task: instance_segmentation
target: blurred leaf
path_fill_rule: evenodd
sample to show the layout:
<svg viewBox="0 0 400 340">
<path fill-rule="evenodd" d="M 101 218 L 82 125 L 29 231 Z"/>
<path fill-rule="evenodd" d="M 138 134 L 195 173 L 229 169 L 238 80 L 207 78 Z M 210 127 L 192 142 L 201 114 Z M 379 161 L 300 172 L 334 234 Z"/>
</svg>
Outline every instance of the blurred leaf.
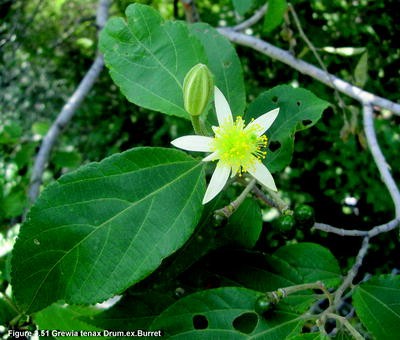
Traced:
<svg viewBox="0 0 400 340">
<path fill-rule="evenodd" d="M 77 45 L 82 48 L 87 49 L 92 48 L 94 44 L 94 41 L 92 40 L 93 39 L 87 38 L 81 37 L 83 38 L 78 38 L 76 41 Z"/>
<path fill-rule="evenodd" d="M 76 151 L 55 151 L 52 157 L 52 162 L 61 168 L 76 168 L 80 165 L 82 161 L 82 157 L 81 154 Z"/>
<path fill-rule="evenodd" d="M 37 144 L 36 142 L 28 142 L 30 143 L 25 143 L 21 144 L 20 148 L 17 152 L 14 159 L 15 162 L 20 169 L 31 162 L 36 148 Z"/>
<path fill-rule="evenodd" d="M 19 139 L 22 135 L 22 129 L 19 125 L 18 123 L 9 121 L 4 124 L 5 125 L 0 125 L 0 144 L 15 144 Z"/>
<path fill-rule="evenodd" d="M 273 88 L 261 94 L 249 107 L 246 119 L 256 118 L 265 113 L 279 106 L 280 110 L 278 116 L 272 126 L 266 133 L 269 140 L 269 149 L 264 160 L 265 164 L 271 172 L 275 172 L 283 170 L 286 166 L 290 164 L 294 147 L 294 136 L 296 132 L 313 126 L 321 117 L 323 112 L 329 105 L 326 101 L 321 100 L 312 93 L 304 89 L 290 87 L 292 86 L 282 85 Z"/>
<path fill-rule="evenodd" d="M 165 310 L 151 325 L 151 330 L 163 329 L 168 337 L 192 339 L 250 339 L 254 338 L 267 339 L 284 339 L 288 336 L 300 332 L 302 321 L 299 315 L 278 305 L 271 316 L 266 319 L 255 312 L 255 303 L 260 294 L 259 292 L 237 287 L 227 287 L 223 288 L 212 289 L 196 293 L 183 298 Z"/>
<path fill-rule="evenodd" d="M 247 1 L 239 0 L 232 0 L 233 5 L 235 10 L 239 15 L 243 16 L 254 6 L 257 1 L 255 0 L 245 0 Z"/>
<path fill-rule="evenodd" d="M 228 240 L 247 248 L 252 248 L 256 243 L 262 230 L 262 216 L 260 207 L 254 199 L 247 198 L 240 206 L 234 214 L 229 218 L 228 223 L 223 230 L 223 234 Z"/>
<path fill-rule="evenodd" d="M 19 216 L 22 214 L 26 206 L 27 200 L 25 189 L 22 187 L 18 186 L 13 188 L 11 192 L 1 200 L 0 214 L 7 218 L 11 218 Z"/>
<path fill-rule="evenodd" d="M 100 310 L 93 307 L 73 306 L 57 304 L 54 304 L 35 314 L 34 318 L 39 330 L 47 330 L 76 331 L 78 332 L 82 330 L 90 331 L 101 330 L 101 329 L 80 320 L 84 317 L 94 316 L 100 312 Z M 72 338 L 69 336 L 64 337 L 60 336 L 61 337 L 52 337 L 56 339 L 63 339 Z M 92 336 L 86 336 L 85 339 L 98 339 L 98 337 Z"/>
<path fill-rule="evenodd" d="M 374 277 L 370 280 L 361 284 L 354 289 L 353 300 L 355 309 L 357 314 L 362 322 L 377 340 L 393 340 L 398 339 L 400 332 L 400 275 L 393 276 L 388 275 L 384 276 Z"/>
<path fill-rule="evenodd" d="M 191 67 L 200 62 L 207 63 L 203 48 L 200 43 L 189 31 L 186 23 L 178 21 L 170 21 L 164 22 L 159 13 L 151 7 L 139 4 L 132 4 L 126 10 L 127 22 L 121 18 L 113 18 L 109 19 L 100 37 L 100 47 L 104 55 L 106 64 L 114 81 L 120 88 L 129 101 L 143 107 L 179 117 L 190 118 L 183 107 L 182 83 L 185 76 Z"/>
<path fill-rule="evenodd" d="M 264 24 L 263 28 L 265 32 L 270 32 L 280 25 L 283 20 L 284 15 L 287 9 L 287 4 L 286 0 L 268 0 L 268 4 L 267 11 L 265 14 L 264 19 Z"/>
<path fill-rule="evenodd" d="M 245 108 L 246 102 L 243 75 L 241 64 L 235 49 L 229 41 L 217 32 L 217 30 L 206 24 L 202 23 L 197 23 L 189 26 L 191 33 L 202 43 L 209 62 L 208 65 L 214 76 L 215 84 L 225 95 L 234 116 L 238 115 L 242 115 Z M 216 118 L 213 124 L 216 125 Z"/>
<path fill-rule="evenodd" d="M 13 289 L 17 302 L 23 311 L 30 312 L 37 311 L 60 299 L 73 303 L 88 304 L 103 301 L 146 277 L 160 265 L 162 260 L 182 246 L 191 235 L 200 217 L 202 209 L 201 201 L 205 190 L 203 164 L 176 150 L 160 148 L 137 148 L 106 158 L 102 162 L 89 164 L 60 178 L 57 182 L 47 187 L 31 210 L 14 247 L 12 261 L 12 277 Z"/>
<path fill-rule="evenodd" d="M 45 136 L 48 131 L 50 127 L 50 123 L 48 122 L 43 121 L 41 122 L 36 122 L 32 125 L 32 129 L 31 129 L 33 133 L 41 136 Z"/>
<path fill-rule="evenodd" d="M 366 51 L 360 58 L 358 62 L 354 71 L 355 84 L 360 87 L 364 86 L 368 79 L 368 54 Z"/>
<path fill-rule="evenodd" d="M 329 53 L 347 57 L 350 56 L 358 55 L 365 52 L 367 48 L 363 47 L 340 47 L 338 48 L 330 46 L 327 46 L 320 49 L 323 51 Z"/>
</svg>

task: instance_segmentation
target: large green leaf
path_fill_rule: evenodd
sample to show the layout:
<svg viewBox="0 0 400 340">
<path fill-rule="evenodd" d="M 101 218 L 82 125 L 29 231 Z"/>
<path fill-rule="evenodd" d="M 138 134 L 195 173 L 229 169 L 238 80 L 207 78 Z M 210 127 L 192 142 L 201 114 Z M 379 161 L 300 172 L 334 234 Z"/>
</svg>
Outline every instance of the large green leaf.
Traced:
<svg viewBox="0 0 400 340">
<path fill-rule="evenodd" d="M 158 148 L 137 148 L 108 158 L 99 163 L 90 164 L 63 177 L 45 190 L 31 211 L 14 247 L 12 262 L 12 281 L 15 296 L 22 311 L 32 312 L 45 307 L 58 299 L 62 299 L 71 304 L 76 303 L 87 304 L 102 301 L 118 293 L 147 276 L 159 266 L 162 260 L 183 245 L 192 233 L 200 217 L 202 209 L 201 201 L 205 188 L 202 164 L 178 150 Z"/>
<path fill-rule="evenodd" d="M 274 256 L 287 263 L 295 269 L 302 277 L 304 283 L 310 283 L 318 281 L 323 281 L 328 287 L 337 286 L 340 282 L 341 276 L 339 264 L 335 258 L 329 250 L 317 244 L 311 243 L 299 243 L 297 244 L 288 245 L 278 249 L 274 254 Z"/>
<path fill-rule="evenodd" d="M 120 88 L 129 101 L 146 108 L 177 116 L 190 118 L 183 107 L 182 85 L 184 77 L 190 68 L 199 62 L 207 63 L 202 45 L 189 31 L 186 23 L 178 21 L 170 21 L 164 22 L 159 13 L 151 7 L 139 4 L 133 4 L 126 9 L 126 21 L 121 18 L 111 18 L 107 23 L 100 37 L 100 48 L 104 55 L 106 64 L 114 81 Z"/>
<path fill-rule="evenodd" d="M 249 106 L 249 111 L 246 118 L 255 118 L 272 109 L 279 107 L 280 109 L 278 117 L 266 134 L 269 139 L 269 150 L 264 162 L 271 172 L 279 171 L 285 168 L 290 162 L 292 157 L 294 146 L 294 136 L 296 132 L 312 126 L 319 120 L 324 110 L 328 107 L 328 103 L 320 99 L 310 92 L 306 90 L 285 85 L 281 85 L 263 93 Z"/>
<path fill-rule="evenodd" d="M 356 287 L 353 297 L 354 306 L 357 314 L 366 327 L 374 336 L 378 340 L 391 340 L 399 339 L 400 329 L 400 275 L 392 276 L 388 276 L 375 277 L 368 281 L 363 283 Z"/>
<path fill-rule="evenodd" d="M 234 48 L 228 40 L 220 34 L 215 29 L 208 25 L 203 23 L 197 23 L 190 26 L 189 27 L 192 34 L 203 44 L 208 60 L 208 65 L 214 76 L 215 80 L 215 84 L 224 94 L 230 106 L 234 116 L 242 115 L 246 104 L 245 92 L 243 74 L 240 61 Z M 216 117 L 212 122 L 216 125 Z"/>
<path fill-rule="evenodd" d="M 176 338 L 207 339 L 283 339 L 292 334 L 298 333 L 301 329 L 302 320 L 299 315 L 279 306 L 270 317 L 265 318 L 255 313 L 255 302 L 260 293 L 255 291 L 236 287 L 225 287 L 203 291 L 187 296 L 168 308 L 155 319 L 151 326 L 152 329 L 163 329 L 168 337 L 175 336 Z"/>
</svg>

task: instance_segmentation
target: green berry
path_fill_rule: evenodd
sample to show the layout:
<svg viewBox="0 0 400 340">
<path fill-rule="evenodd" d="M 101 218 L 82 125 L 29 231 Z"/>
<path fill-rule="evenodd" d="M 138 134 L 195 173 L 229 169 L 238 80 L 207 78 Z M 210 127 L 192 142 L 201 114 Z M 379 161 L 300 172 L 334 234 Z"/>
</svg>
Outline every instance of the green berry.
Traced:
<svg viewBox="0 0 400 340">
<path fill-rule="evenodd" d="M 294 228 L 295 224 L 295 220 L 294 220 L 293 216 L 289 215 L 281 215 L 283 216 L 279 216 L 273 223 L 273 224 L 275 228 L 276 229 L 283 232 L 287 232 L 292 230 Z"/>
<path fill-rule="evenodd" d="M 255 310 L 257 313 L 262 315 L 263 314 L 271 310 L 274 306 L 274 305 L 267 296 L 260 296 L 256 301 L 255 306 Z"/>
<path fill-rule="evenodd" d="M 312 227 L 315 221 L 314 209 L 310 206 L 308 205 L 302 204 L 298 206 L 297 206 L 294 211 L 294 215 L 293 215 L 297 223 L 302 226 L 307 227 Z"/>
</svg>

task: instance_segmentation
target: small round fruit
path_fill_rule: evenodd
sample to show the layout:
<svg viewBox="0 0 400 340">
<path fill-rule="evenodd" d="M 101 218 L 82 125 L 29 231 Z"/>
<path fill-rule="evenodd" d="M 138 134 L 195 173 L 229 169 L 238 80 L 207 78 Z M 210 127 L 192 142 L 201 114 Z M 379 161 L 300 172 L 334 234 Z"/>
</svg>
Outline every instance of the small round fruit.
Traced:
<svg viewBox="0 0 400 340">
<path fill-rule="evenodd" d="M 266 312 L 270 311 L 274 306 L 274 305 L 269 299 L 267 296 L 260 296 L 256 301 L 255 306 L 255 310 L 257 313 L 262 315 L 263 314 Z"/>
<path fill-rule="evenodd" d="M 314 209 L 310 206 L 308 205 L 302 204 L 298 206 L 297 206 L 294 211 L 294 215 L 293 215 L 297 223 L 302 226 L 308 227 L 312 227 L 315 221 Z"/>
<path fill-rule="evenodd" d="M 282 231 L 282 232 L 286 232 L 290 231 L 294 228 L 295 224 L 295 220 L 294 220 L 293 216 L 289 215 L 281 215 L 283 216 L 279 216 L 274 222 L 274 225 L 276 229 Z"/>
</svg>

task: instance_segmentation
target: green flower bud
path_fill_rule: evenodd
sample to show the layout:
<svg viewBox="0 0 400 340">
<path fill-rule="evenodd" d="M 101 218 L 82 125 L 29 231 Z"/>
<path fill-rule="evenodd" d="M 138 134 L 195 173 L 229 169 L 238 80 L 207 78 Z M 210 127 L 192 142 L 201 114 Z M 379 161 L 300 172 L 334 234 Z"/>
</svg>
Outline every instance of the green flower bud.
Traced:
<svg viewBox="0 0 400 340">
<path fill-rule="evenodd" d="M 189 114 L 193 116 L 198 116 L 202 114 L 206 107 L 212 95 L 213 91 L 214 84 L 213 77 L 210 71 L 206 65 L 202 64 L 197 64 L 189 70 L 184 79 L 183 87 L 184 107 Z"/>
</svg>

